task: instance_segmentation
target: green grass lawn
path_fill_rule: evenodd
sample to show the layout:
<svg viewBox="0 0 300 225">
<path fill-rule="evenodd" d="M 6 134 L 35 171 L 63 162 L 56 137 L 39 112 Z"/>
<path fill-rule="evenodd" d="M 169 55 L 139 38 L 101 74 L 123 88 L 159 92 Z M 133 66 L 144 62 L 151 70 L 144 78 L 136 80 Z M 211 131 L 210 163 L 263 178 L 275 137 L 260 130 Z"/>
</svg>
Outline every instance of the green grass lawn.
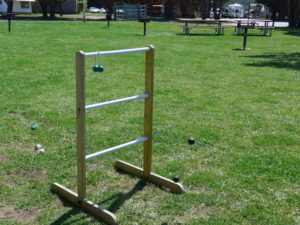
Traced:
<svg viewBox="0 0 300 225">
<path fill-rule="evenodd" d="M 142 144 L 97 158 L 88 163 L 87 181 L 88 185 L 88 198 L 115 213 L 121 224 L 195 224 L 300 224 L 300 103 L 300 58 L 299 31 L 275 30 L 272 37 L 257 36 L 258 31 L 251 31 L 248 43 L 249 51 L 233 50 L 242 47 L 242 37 L 233 36 L 233 30 L 226 30 L 224 36 L 213 36 L 213 30 L 192 31 L 194 35 L 184 36 L 176 23 L 149 23 L 147 37 L 142 36 L 142 24 L 135 22 L 112 22 L 110 29 L 106 28 L 106 22 L 32 22 L 12 21 L 12 33 L 7 33 L 7 24 L 4 20 L 0 24 L 0 161 L 0 224 L 100 224 L 97 220 L 66 203 L 50 192 L 50 184 L 57 182 L 76 191 L 75 100 L 75 52 L 81 50 L 86 52 L 141 47 L 151 44 L 155 46 L 154 130 L 153 172 L 169 178 L 178 175 L 187 192 L 180 195 L 172 194 L 152 184 L 114 170 L 112 165 L 118 158 L 142 167 Z M 88 59 L 86 65 L 87 87 L 87 104 L 131 96 L 143 93 L 144 73 L 144 53 L 126 55 L 102 57 L 105 73 L 93 73 L 92 68 L 96 59 Z M 91 153 L 139 138 L 143 135 L 143 102 L 133 102 L 91 111 L 87 115 L 87 152 Z M 45 148 L 45 154 L 36 154 L 33 147 L 39 143 Z M 195 145 L 189 146 L 187 141 L 190 136 L 196 139 Z M 31 130 L 31 125 L 38 125 L 38 130 Z"/>
</svg>

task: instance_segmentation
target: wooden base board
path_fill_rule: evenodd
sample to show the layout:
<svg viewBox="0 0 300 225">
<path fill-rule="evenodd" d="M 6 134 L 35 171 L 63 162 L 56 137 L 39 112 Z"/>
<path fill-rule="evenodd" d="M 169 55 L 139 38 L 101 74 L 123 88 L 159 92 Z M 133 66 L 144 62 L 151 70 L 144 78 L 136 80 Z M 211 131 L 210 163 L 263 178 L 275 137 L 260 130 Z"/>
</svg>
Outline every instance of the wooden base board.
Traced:
<svg viewBox="0 0 300 225">
<path fill-rule="evenodd" d="M 82 201 L 79 200 L 78 195 L 74 192 L 57 183 L 55 183 L 51 185 L 51 190 L 64 198 L 72 203 L 76 206 L 81 208 L 85 211 L 94 215 L 105 222 L 111 225 L 117 225 L 118 223 L 115 215 L 109 211 L 105 209 L 102 208 L 96 204 L 92 202 L 85 199 Z"/>
<path fill-rule="evenodd" d="M 85 199 L 81 202 L 76 192 L 72 191 L 57 183 L 51 184 L 51 190 L 64 198 L 72 203 L 76 206 L 81 208 L 85 211 L 94 215 L 105 222 L 111 225 L 117 225 L 118 223 L 115 215 L 109 211 L 88 200 Z M 183 186 L 179 183 L 177 183 L 171 180 L 153 173 L 148 174 L 144 174 L 144 172 L 142 168 L 137 167 L 133 165 L 120 160 L 115 163 L 116 168 L 124 171 L 131 174 L 145 179 L 159 186 L 164 187 L 170 190 L 171 192 L 179 194 L 184 192 Z"/>
<path fill-rule="evenodd" d="M 151 182 L 156 184 L 159 186 L 164 187 L 170 190 L 171 192 L 179 194 L 184 192 L 184 189 L 182 185 L 171 180 L 156 174 L 152 173 L 148 174 L 149 175 L 144 174 L 144 172 L 142 168 L 137 167 L 133 165 L 120 160 L 118 160 L 117 162 L 116 160 L 115 166 L 116 168 L 124 171 L 128 173 L 145 179 L 150 181 Z"/>
</svg>

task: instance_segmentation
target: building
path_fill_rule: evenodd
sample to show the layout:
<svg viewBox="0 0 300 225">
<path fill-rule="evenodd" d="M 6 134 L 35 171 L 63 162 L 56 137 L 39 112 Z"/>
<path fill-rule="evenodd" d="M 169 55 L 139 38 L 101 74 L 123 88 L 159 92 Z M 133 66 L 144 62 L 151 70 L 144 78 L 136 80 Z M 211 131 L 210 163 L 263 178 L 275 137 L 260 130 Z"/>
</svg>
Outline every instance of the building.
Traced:
<svg viewBox="0 0 300 225">
<path fill-rule="evenodd" d="M 20 13 L 25 14 L 30 13 L 28 14 L 32 13 L 32 8 L 31 3 L 36 1 L 34 0 L 15 0 L 13 4 L 13 13 Z M 4 14 L 7 13 L 7 5 L 5 1 L 4 0 L 0 0 L 0 14 Z"/>
</svg>

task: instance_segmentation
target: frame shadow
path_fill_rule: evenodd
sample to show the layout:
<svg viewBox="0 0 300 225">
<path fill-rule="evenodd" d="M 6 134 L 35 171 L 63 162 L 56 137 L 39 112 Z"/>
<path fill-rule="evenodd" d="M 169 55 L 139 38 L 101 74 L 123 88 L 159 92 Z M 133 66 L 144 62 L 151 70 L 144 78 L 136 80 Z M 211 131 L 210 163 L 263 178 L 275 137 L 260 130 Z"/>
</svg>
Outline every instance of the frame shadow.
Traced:
<svg viewBox="0 0 300 225">
<path fill-rule="evenodd" d="M 77 222 L 81 221 L 85 219 L 89 216 L 93 218 L 99 222 L 99 218 L 95 217 L 94 215 L 85 211 L 80 208 L 75 206 L 68 201 L 64 198 L 58 195 L 59 198 L 63 204 L 64 207 L 70 207 L 71 209 L 63 214 L 49 225 L 58 225 L 62 224 L 71 225 Z M 124 194 L 125 193 L 118 193 L 107 198 L 102 201 L 97 203 L 101 208 L 101 205 L 114 199 L 115 199 L 108 208 L 104 208 L 113 213 L 116 213 L 125 202 L 130 199 L 138 192 L 143 190 L 144 188 L 148 183 L 145 179 L 140 179 L 131 190 Z M 72 219 L 71 218 L 81 213 L 83 212 L 87 215 Z M 104 224 L 106 223 L 102 221 L 100 221 Z"/>
</svg>

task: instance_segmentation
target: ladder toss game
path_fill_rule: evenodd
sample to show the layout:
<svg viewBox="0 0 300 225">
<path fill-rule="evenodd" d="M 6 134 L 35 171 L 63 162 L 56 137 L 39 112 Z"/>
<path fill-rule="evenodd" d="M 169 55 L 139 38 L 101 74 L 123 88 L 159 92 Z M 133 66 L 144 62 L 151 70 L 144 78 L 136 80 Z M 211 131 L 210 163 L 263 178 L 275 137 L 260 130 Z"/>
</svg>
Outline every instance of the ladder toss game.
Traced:
<svg viewBox="0 0 300 225">
<path fill-rule="evenodd" d="M 182 185 L 171 180 L 151 172 L 152 158 L 152 125 L 153 103 L 154 59 L 154 46 L 148 46 L 148 47 L 120 50 L 85 53 L 81 51 L 76 53 L 76 136 L 77 158 L 77 193 L 57 183 L 52 184 L 51 190 L 62 196 L 67 200 L 71 202 L 75 205 L 92 214 L 109 224 L 118 224 L 116 216 L 111 212 L 86 199 L 86 161 L 110 152 L 114 151 L 133 145 L 140 143 L 144 143 L 144 161 L 143 168 L 140 168 L 120 160 L 116 161 L 115 166 L 116 168 L 133 175 L 140 177 L 167 189 L 174 193 L 183 193 L 184 190 Z M 145 52 L 146 57 L 145 62 L 145 93 L 139 95 L 110 101 L 91 105 L 85 105 L 85 58 L 90 57 L 94 57 L 99 55 L 104 56 L 120 54 L 136 53 L 137 52 Z M 87 155 L 85 154 L 86 144 L 86 124 L 85 115 L 86 111 L 111 105 L 137 100 L 144 99 L 144 135 L 140 138 L 111 148 Z"/>
</svg>

